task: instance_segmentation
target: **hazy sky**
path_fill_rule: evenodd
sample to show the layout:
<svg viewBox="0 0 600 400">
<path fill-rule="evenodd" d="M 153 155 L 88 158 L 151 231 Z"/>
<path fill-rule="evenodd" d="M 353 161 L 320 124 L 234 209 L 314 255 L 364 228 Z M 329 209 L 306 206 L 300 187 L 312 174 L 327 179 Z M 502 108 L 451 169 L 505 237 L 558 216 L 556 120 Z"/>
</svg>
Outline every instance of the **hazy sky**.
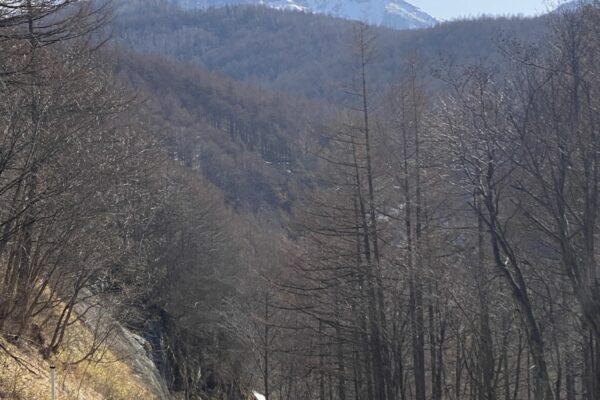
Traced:
<svg viewBox="0 0 600 400">
<path fill-rule="evenodd" d="M 532 15 L 541 13 L 547 11 L 549 6 L 557 4 L 561 0 L 409 0 L 407 1 L 419 7 L 424 11 L 438 18 L 447 20 L 461 17 L 476 16 L 482 14 L 515 14 Z"/>
</svg>

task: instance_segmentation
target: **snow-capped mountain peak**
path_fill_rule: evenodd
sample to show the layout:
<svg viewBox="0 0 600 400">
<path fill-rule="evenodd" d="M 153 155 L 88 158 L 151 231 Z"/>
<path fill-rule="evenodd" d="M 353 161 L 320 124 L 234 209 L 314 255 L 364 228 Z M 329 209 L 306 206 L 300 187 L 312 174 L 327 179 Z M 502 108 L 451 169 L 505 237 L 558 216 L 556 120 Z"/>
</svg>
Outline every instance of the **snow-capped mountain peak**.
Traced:
<svg viewBox="0 0 600 400">
<path fill-rule="evenodd" d="M 430 27 L 436 23 L 435 19 L 421 10 L 417 7 L 403 0 L 305 0 L 309 9 L 315 12 L 328 14 L 353 20 L 361 20 L 376 25 L 382 25 L 394 28 L 417 28 Z"/>
<path fill-rule="evenodd" d="M 181 6 L 191 8 L 202 8 L 244 4 L 249 5 L 262 5 L 276 9 L 318 13 L 353 20 L 363 21 L 375 25 L 379 25 L 399 29 L 409 29 L 430 27 L 436 24 L 437 20 L 417 7 L 403 0 L 170 0 Z"/>
</svg>

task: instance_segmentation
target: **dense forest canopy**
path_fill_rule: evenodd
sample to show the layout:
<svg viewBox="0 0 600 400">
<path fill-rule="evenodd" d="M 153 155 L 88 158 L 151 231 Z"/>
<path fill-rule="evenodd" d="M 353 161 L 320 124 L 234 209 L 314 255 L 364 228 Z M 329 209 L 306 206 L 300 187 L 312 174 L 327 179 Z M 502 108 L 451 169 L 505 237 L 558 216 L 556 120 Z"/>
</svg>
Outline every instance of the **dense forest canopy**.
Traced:
<svg viewBox="0 0 600 400">
<path fill-rule="evenodd" d="M 110 55 L 116 60 L 115 72 L 119 78 L 145 97 L 153 115 L 153 122 L 170 131 L 165 136 L 165 142 L 173 157 L 188 168 L 199 171 L 224 192 L 227 203 L 234 208 L 257 212 L 261 210 L 289 210 L 296 192 L 310 183 L 305 172 L 315 168 L 316 158 L 301 150 L 316 136 L 314 129 L 325 120 L 324 108 L 315 106 L 304 100 L 239 83 L 189 64 L 180 64 L 155 56 L 148 56 L 121 50 Z"/>
<path fill-rule="evenodd" d="M 323 400 L 600 400 L 600 282 L 598 260 L 600 196 L 600 4 L 589 2 L 538 18 L 485 18 L 444 23 L 429 29 L 401 32 L 323 16 L 255 7 L 229 7 L 183 11 L 168 1 L 0 0 L 0 351 L 26 373 L 36 373 L 23 355 L 35 351 L 44 363 L 58 365 L 60 373 L 101 365 L 120 331 L 132 332 L 167 392 L 152 389 L 154 398 L 246 400 L 255 390 L 270 400 L 316 399 Z M 24 389 L 0 373 L 0 397 L 27 399 Z M 104 398 L 129 400 L 137 395 L 107 387 L 98 389 Z M 84 345 L 77 327 L 84 323 L 92 340 Z M 64 398 L 81 398 L 79 390 L 70 392 L 62 382 Z"/>
<path fill-rule="evenodd" d="M 283 12 L 261 7 L 232 7 L 214 8 L 207 11 L 178 9 L 159 1 L 143 1 L 143 8 L 135 1 L 127 1 L 117 18 L 114 35 L 119 42 L 140 52 L 162 55 L 170 59 L 189 62 L 240 80 L 313 99 L 339 102 L 344 100 L 342 85 L 346 83 L 355 60 L 351 57 L 353 24 L 347 21 L 324 16 L 293 12 Z M 499 61 L 498 43 L 503 37 L 510 38 L 516 36 L 533 41 L 541 37 L 545 29 L 543 19 L 505 18 L 486 17 L 481 19 L 444 23 L 430 29 L 412 30 L 372 29 L 378 40 L 377 62 L 373 67 L 372 81 L 376 89 L 381 90 L 401 77 L 402 71 L 400 60 L 409 54 L 416 52 L 434 68 L 440 60 L 447 58 L 465 65 L 487 58 L 491 63 Z"/>
</svg>

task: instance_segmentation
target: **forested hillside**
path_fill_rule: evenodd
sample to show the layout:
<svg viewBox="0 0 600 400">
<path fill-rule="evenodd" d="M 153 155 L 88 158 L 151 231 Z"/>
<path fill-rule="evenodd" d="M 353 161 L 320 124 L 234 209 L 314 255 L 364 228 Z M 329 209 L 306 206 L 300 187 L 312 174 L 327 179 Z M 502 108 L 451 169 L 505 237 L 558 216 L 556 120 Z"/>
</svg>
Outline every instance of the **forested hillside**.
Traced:
<svg viewBox="0 0 600 400">
<path fill-rule="evenodd" d="M 395 31 L 323 16 L 256 7 L 232 7 L 183 11 L 167 0 L 33 1 L 0 0 L 0 362 L 0 398 L 35 400 L 49 398 L 51 365 L 57 366 L 55 388 L 60 399 L 212 399 L 247 400 L 255 390 L 268 400 L 600 400 L 600 270 L 598 259 L 600 196 L 600 30 L 600 4 L 592 2 L 538 18 L 486 18 L 446 23 L 425 30 Z"/>
<path fill-rule="evenodd" d="M 234 238 L 233 224 L 245 225 L 226 208 L 222 192 L 172 154 L 168 139 L 173 132 L 166 121 L 158 125 L 144 99 L 115 74 L 112 57 L 104 53 L 100 32 L 111 18 L 111 5 L 67 1 L 17 2 L 0 3 L 1 52 L 0 187 L 0 265 L 1 269 L 0 310 L 2 360 L 5 372 L 0 379 L 0 392 L 3 399 L 47 399 L 49 365 L 57 365 L 59 398 L 121 399 L 165 397 L 157 388 L 167 387 L 174 392 L 221 390 L 221 381 L 214 375 L 211 357 L 220 352 L 218 328 L 206 322 L 217 319 L 221 300 L 236 291 L 233 282 L 243 270 L 238 258 L 244 243 Z M 162 375 L 161 381 L 144 387 L 156 367 Z M 139 362 L 151 354 L 146 370 Z M 130 348 L 116 346 L 124 340 Z M 229 388 L 230 393 L 240 393 L 238 388 Z M 127 375 L 133 370 L 142 376 Z"/>
<path fill-rule="evenodd" d="M 431 27 L 436 24 L 437 20 L 412 4 L 403 0 L 332 0 L 328 1 L 316 0 L 185 0 L 171 0 L 171 4 L 190 9 L 203 9 L 221 7 L 229 5 L 252 5 L 272 8 L 278 10 L 284 10 L 333 16 L 356 21 L 362 21 L 369 24 L 385 26 L 397 29 L 411 29 Z"/>
<path fill-rule="evenodd" d="M 116 61 L 115 72 L 119 79 L 138 91 L 152 115 L 153 124 L 164 128 L 164 144 L 178 162 L 187 168 L 199 171 L 224 192 L 228 204 L 235 208 L 255 212 L 262 210 L 269 212 L 280 209 L 289 211 L 295 193 L 310 184 L 307 177 L 317 164 L 316 158 L 303 149 L 317 137 L 316 128 L 324 124 L 327 107 L 319 107 L 306 101 L 237 82 L 186 63 L 178 63 L 155 56 L 146 56 L 123 51 L 110 54 Z"/>
<path fill-rule="evenodd" d="M 243 81 L 318 100 L 323 99 L 339 101 L 343 99 L 341 85 L 346 83 L 356 61 L 352 58 L 354 43 L 353 24 L 347 21 L 318 15 L 279 11 L 255 7 L 232 7 L 216 8 L 206 11 L 180 10 L 160 0 L 144 0 L 142 5 L 136 0 L 128 0 L 121 6 L 114 33 L 115 38 L 121 43 L 140 52 L 163 55 L 173 60 L 190 62 Z M 460 63 L 464 65 L 482 60 L 492 63 L 499 60 L 498 44 L 502 39 L 516 36 L 533 41 L 540 38 L 545 26 L 541 19 L 503 18 L 485 18 L 478 20 L 445 23 L 431 29 L 398 31 L 390 29 L 372 28 L 378 42 L 372 80 L 378 90 L 398 80 L 402 74 L 401 60 L 413 53 L 427 61 L 428 68 L 436 68 L 442 59 Z"/>
</svg>

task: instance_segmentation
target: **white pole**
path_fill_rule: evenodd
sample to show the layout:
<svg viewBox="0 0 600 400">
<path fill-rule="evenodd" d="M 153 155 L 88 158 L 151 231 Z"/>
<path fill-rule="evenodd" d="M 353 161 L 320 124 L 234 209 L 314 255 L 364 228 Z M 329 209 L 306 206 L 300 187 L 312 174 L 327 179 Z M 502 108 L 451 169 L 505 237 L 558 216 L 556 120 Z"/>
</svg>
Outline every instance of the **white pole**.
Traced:
<svg viewBox="0 0 600 400">
<path fill-rule="evenodd" d="M 55 371 L 56 367 L 53 365 L 50 366 L 51 392 L 51 400 L 56 400 L 55 389 Z"/>
</svg>

